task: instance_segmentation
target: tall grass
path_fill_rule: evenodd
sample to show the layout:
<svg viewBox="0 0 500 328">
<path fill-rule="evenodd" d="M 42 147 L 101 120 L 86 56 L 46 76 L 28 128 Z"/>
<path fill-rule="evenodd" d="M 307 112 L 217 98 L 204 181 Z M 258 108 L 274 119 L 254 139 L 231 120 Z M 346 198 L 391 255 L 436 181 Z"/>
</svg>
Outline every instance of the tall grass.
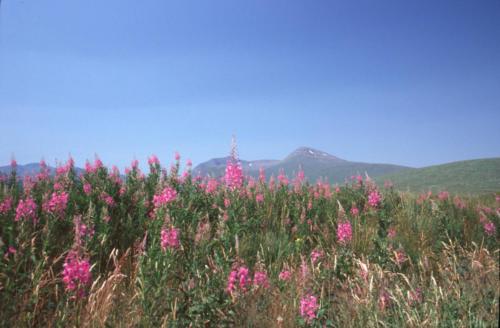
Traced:
<svg viewBox="0 0 500 328">
<path fill-rule="evenodd" d="M 187 171 L 180 174 L 178 159 L 167 172 L 153 159 L 149 175 L 144 175 L 134 162 L 124 177 L 97 161 L 78 177 L 70 160 L 53 178 L 44 173 L 20 183 L 15 171 L 0 181 L 0 326 L 181 327 L 447 327 L 497 327 L 499 311 L 499 253 L 497 228 L 500 221 L 499 199 L 492 195 L 479 198 L 455 198 L 445 195 L 399 193 L 391 188 L 380 190 L 382 200 L 373 206 L 367 197 L 378 188 L 370 179 L 356 179 L 332 191 L 327 183 L 308 184 L 297 176 L 288 186 L 285 177 L 272 181 L 245 179 L 243 185 L 228 186 L 227 181 L 195 178 Z M 91 282 L 75 279 L 76 288 L 68 284 L 68 269 L 86 262 L 90 264 Z M 249 268 L 247 280 L 238 280 L 233 289 L 227 287 L 230 274 L 242 267 Z M 50 211 L 51 195 L 69 194 L 67 202 L 58 206 L 61 211 Z M 32 198 L 37 206 L 33 214 L 22 213 L 21 200 Z M 161 233 L 177 228 L 179 243 L 168 244 Z M 353 233 L 340 240 L 338 225 L 347 222 Z M 176 192 L 176 197 L 160 202 L 159 197 L 167 187 Z M 311 296 L 318 302 L 310 305 L 313 317 L 305 316 L 305 302 Z M 269 286 L 259 285 L 254 277 L 257 271 L 268 280 Z"/>
</svg>

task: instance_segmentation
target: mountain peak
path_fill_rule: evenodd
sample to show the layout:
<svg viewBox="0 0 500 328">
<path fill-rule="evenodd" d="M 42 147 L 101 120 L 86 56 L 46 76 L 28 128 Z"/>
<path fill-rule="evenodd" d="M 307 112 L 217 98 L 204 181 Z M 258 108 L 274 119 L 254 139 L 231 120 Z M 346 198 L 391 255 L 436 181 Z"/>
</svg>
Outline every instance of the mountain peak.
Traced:
<svg viewBox="0 0 500 328">
<path fill-rule="evenodd" d="M 300 157 L 312 158 L 317 159 L 328 160 L 343 161 L 345 161 L 335 156 L 325 152 L 309 147 L 307 147 L 303 146 L 298 148 L 288 155 L 285 160 Z"/>
</svg>

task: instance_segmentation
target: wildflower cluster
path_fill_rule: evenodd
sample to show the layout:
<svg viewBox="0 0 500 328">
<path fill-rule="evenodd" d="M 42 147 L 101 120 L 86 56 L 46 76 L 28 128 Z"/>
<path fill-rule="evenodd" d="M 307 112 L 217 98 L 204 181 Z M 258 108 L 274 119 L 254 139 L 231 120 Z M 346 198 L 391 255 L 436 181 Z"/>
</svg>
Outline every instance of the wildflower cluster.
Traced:
<svg viewBox="0 0 500 328">
<path fill-rule="evenodd" d="M 173 227 L 169 229 L 163 228 L 161 231 L 161 247 L 163 251 L 165 251 L 170 248 L 173 249 L 177 248 L 180 246 L 179 233 L 179 229 Z"/>
</svg>

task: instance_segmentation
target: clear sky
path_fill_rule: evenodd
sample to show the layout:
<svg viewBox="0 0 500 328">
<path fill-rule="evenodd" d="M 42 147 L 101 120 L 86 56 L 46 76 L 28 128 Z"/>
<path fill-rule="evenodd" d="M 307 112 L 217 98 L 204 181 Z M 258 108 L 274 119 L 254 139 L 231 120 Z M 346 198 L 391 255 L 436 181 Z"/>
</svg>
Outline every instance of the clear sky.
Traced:
<svg viewBox="0 0 500 328">
<path fill-rule="evenodd" d="M 71 153 L 79 166 L 98 153 L 106 165 L 116 164 L 122 168 L 135 158 L 145 163 L 147 156 L 155 152 L 163 163 L 171 161 L 175 150 L 196 163 L 229 153 L 232 133 L 237 135 L 240 156 L 245 159 L 282 158 L 299 146 L 310 146 L 349 160 L 403 164 L 417 167 L 465 159 L 500 156 L 500 0 L 341 1 L 245 0 L 156 1 L 100 0 L 2 0 L 0 7 L 0 165 L 8 164 L 13 153 L 19 163 L 35 162 L 43 157 L 50 163 L 64 159 Z"/>
</svg>

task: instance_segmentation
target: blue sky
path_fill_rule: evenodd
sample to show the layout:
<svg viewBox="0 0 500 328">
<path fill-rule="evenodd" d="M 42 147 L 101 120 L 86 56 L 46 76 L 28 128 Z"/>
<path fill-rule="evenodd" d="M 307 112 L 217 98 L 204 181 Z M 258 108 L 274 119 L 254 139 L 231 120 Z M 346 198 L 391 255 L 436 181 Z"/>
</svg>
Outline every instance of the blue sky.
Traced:
<svg viewBox="0 0 500 328">
<path fill-rule="evenodd" d="M 465 159 L 500 156 L 500 0 L 400 1 L 284 1 L 263 0 L 159 1 L 2 0 L 0 10 L 0 163 L 7 164 L 13 154 L 19 163 L 34 162 L 43 157 L 50 163 L 64 159 L 71 153 L 79 166 L 97 153 L 106 164 L 115 164 L 123 168 L 135 157 L 144 164 L 148 155 L 155 153 L 165 163 L 170 162 L 176 149 L 196 164 L 207 159 L 228 154 L 232 133 L 237 135 L 240 156 L 245 159 L 282 158 L 299 146 L 311 146 L 350 160 L 403 164 L 417 167 Z"/>
</svg>

